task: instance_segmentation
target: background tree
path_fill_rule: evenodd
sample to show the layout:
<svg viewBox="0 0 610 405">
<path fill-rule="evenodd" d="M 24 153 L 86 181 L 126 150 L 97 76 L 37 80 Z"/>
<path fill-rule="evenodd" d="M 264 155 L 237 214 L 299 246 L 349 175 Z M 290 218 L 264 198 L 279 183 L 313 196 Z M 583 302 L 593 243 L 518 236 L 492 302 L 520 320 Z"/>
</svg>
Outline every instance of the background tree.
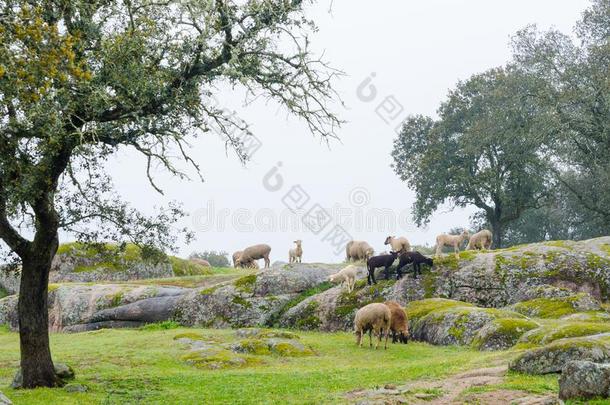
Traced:
<svg viewBox="0 0 610 405">
<path fill-rule="evenodd" d="M 205 260 L 209 262 L 212 267 L 231 267 L 231 264 L 228 258 L 229 254 L 225 251 L 205 251 L 201 252 L 193 252 L 188 258 L 196 258 Z"/>
<path fill-rule="evenodd" d="M 248 135 L 248 126 L 206 101 L 219 82 L 244 87 L 251 95 L 264 95 L 284 106 L 290 113 L 304 119 L 312 132 L 323 137 L 333 136 L 334 127 L 340 123 L 326 103 L 334 94 L 330 82 L 337 73 L 310 55 L 307 33 L 316 28 L 304 15 L 302 0 L 250 0 L 238 3 L 230 0 L 190 0 L 155 2 L 136 0 L 121 2 L 47 0 L 39 3 L 25 0 L 1 0 L 0 9 L 0 237 L 21 262 L 22 268 L 18 307 L 23 387 L 61 385 L 54 371 L 49 345 L 47 295 L 49 268 L 58 246 L 58 229 L 66 230 L 86 241 L 110 239 L 130 240 L 144 246 L 171 246 L 175 240 L 170 231 L 171 222 L 182 214 L 177 206 L 170 206 L 151 218 L 143 216 L 116 198 L 103 165 L 108 157 L 120 149 L 134 149 L 147 159 L 146 172 L 152 186 L 161 191 L 154 181 L 152 168 L 160 167 L 183 179 L 186 175 L 178 162 L 186 162 L 198 172 L 198 165 L 188 154 L 187 138 L 216 128 L 242 159 L 247 159 L 240 141 L 231 135 L 235 128 Z"/>
<path fill-rule="evenodd" d="M 576 39 L 557 31 L 539 32 L 533 25 L 521 31 L 514 38 L 514 57 L 517 68 L 532 79 L 529 94 L 542 107 L 547 108 L 547 113 L 540 116 L 540 131 L 547 134 L 547 146 L 552 153 L 553 173 L 569 198 L 573 209 L 580 211 L 581 222 L 579 226 L 585 234 L 590 231 L 597 235 L 610 233 L 610 6 L 610 0 L 594 0 L 575 27 Z"/>
<path fill-rule="evenodd" d="M 548 169 L 540 148 L 543 139 L 538 135 L 535 118 L 539 112 L 537 106 L 524 96 L 527 80 L 511 69 L 494 69 L 482 74 L 475 75 L 465 82 L 460 82 L 439 109 L 439 119 L 435 121 L 428 117 L 414 116 L 407 120 L 394 144 L 392 155 L 394 161 L 393 167 L 397 175 L 417 192 L 414 206 L 414 219 L 418 225 L 425 223 L 440 205 L 447 202 L 458 207 L 473 205 L 479 208 L 494 234 L 494 245 L 501 248 L 506 227 L 521 216 L 526 210 L 539 207 L 548 193 Z"/>
</svg>

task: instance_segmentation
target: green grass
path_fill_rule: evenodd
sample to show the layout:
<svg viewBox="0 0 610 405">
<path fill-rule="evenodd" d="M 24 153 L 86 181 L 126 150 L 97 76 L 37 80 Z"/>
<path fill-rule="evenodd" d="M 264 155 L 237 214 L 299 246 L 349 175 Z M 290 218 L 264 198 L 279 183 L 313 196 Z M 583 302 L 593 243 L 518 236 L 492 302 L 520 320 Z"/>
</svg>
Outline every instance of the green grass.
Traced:
<svg viewBox="0 0 610 405">
<path fill-rule="evenodd" d="M 181 345 L 174 341 L 174 337 L 181 334 L 196 334 L 221 341 L 235 339 L 231 330 L 173 329 L 151 328 L 147 330 L 105 330 L 76 334 L 55 334 L 51 336 L 52 352 L 56 360 L 71 365 L 76 371 L 76 384 L 84 384 L 90 389 L 85 393 L 69 393 L 61 389 L 12 390 L 7 388 L 18 366 L 18 335 L 0 328 L 0 386 L 5 394 L 17 404 L 41 404 L 45 403 L 82 404 L 144 403 L 149 404 L 175 403 L 186 404 L 217 403 L 237 404 L 254 403 L 340 403 L 344 393 L 357 388 L 371 388 L 388 383 L 401 384 L 412 380 L 438 378 L 472 368 L 488 366 L 492 362 L 507 361 L 507 352 L 479 352 L 468 348 L 450 347 L 436 347 L 421 343 L 410 343 L 406 345 L 391 345 L 387 351 L 356 347 L 353 335 L 348 333 L 300 332 L 302 342 L 314 350 L 315 356 L 288 358 L 273 356 L 260 356 L 261 361 L 250 366 L 232 369 L 209 370 L 186 364 L 182 359 L 187 353 Z"/>
</svg>

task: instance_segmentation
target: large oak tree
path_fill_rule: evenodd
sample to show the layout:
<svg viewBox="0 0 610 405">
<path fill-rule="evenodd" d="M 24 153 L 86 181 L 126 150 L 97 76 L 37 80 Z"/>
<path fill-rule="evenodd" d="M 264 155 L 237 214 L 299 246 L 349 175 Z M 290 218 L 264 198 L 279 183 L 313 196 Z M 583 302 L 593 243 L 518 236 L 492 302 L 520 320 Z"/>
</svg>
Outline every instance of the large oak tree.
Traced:
<svg viewBox="0 0 610 405">
<path fill-rule="evenodd" d="M 21 262 L 21 284 L 18 303 L 23 387 L 58 386 L 49 347 L 47 293 L 50 265 L 58 247 L 58 230 L 64 229 L 86 240 L 111 237 L 128 238 L 143 245 L 172 244 L 168 223 L 181 213 L 174 206 L 162 211 L 155 219 L 143 216 L 116 199 L 103 165 L 107 158 L 121 148 L 131 148 L 147 158 L 146 172 L 154 188 L 153 168 L 160 166 L 177 176 L 185 176 L 176 161 L 187 162 L 198 171 L 197 162 L 189 156 L 187 138 L 207 133 L 211 127 L 224 134 L 227 142 L 245 159 L 241 138 L 233 136 L 235 127 L 248 134 L 247 126 L 208 101 L 219 83 L 244 87 L 252 95 L 269 97 L 306 122 L 312 132 L 323 137 L 333 136 L 334 127 L 340 123 L 327 104 L 334 95 L 330 82 L 337 73 L 309 53 L 307 34 L 316 28 L 304 15 L 304 0 L 165 0 L 161 1 L 139 0 L 46 0 L 38 2 L 23 0 L 0 0 L 0 237 Z"/>
<path fill-rule="evenodd" d="M 394 172 L 416 192 L 416 200 L 413 207 L 415 221 L 419 224 L 425 223 L 441 204 L 448 203 L 460 207 L 471 205 L 478 207 L 487 224 L 491 226 L 496 247 L 503 246 L 503 235 L 507 225 L 519 218 L 526 210 L 539 207 L 546 197 L 550 184 L 547 180 L 548 169 L 541 146 L 543 142 L 536 127 L 536 118 L 540 112 L 537 106 L 524 95 L 527 79 L 510 69 L 499 68 L 475 75 L 466 81 L 459 83 L 439 109 L 437 121 L 428 117 L 414 116 L 407 119 L 394 143 L 392 154 Z"/>
</svg>

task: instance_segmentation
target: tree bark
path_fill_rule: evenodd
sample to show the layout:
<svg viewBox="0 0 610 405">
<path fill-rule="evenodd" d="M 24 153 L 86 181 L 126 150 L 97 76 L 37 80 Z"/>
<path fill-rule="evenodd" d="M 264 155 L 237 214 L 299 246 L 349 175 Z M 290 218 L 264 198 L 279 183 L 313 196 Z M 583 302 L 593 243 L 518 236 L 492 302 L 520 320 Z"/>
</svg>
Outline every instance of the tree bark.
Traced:
<svg viewBox="0 0 610 405">
<path fill-rule="evenodd" d="M 21 370 L 23 378 L 23 388 L 47 387 L 55 387 L 61 385 L 61 381 L 56 375 L 51 355 L 49 341 L 48 314 L 48 282 L 52 259 L 57 249 L 57 237 L 51 246 L 47 246 L 43 251 L 34 249 L 23 259 L 19 299 L 18 304 L 19 326 L 21 357 Z"/>
<path fill-rule="evenodd" d="M 501 223 L 502 222 L 495 220 L 497 221 L 491 221 L 493 243 L 492 246 L 494 249 L 498 249 L 503 247 L 503 227 Z"/>
</svg>

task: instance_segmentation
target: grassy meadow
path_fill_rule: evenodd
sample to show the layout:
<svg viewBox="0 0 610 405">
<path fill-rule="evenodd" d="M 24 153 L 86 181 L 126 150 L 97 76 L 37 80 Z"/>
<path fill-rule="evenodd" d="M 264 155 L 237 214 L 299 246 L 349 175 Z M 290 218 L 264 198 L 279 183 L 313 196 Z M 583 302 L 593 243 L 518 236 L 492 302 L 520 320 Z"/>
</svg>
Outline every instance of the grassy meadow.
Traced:
<svg viewBox="0 0 610 405">
<path fill-rule="evenodd" d="M 315 352 L 314 356 L 289 358 L 270 355 L 261 357 L 261 363 L 242 368 L 212 370 L 199 368 L 185 363 L 181 358 L 187 352 L 184 346 L 174 340 L 175 335 L 195 332 L 221 342 L 234 340 L 234 331 L 181 328 L 164 329 L 160 327 L 150 326 L 137 330 L 105 330 L 75 334 L 53 334 L 51 338 L 54 360 L 72 365 L 76 372 L 76 378 L 71 384 L 83 384 L 89 389 L 84 393 L 70 393 L 63 389 L 14 390 L 7 388 L 18 366 L 18 335 L 5 329 L 0 330 L 0 385 L 2 391 L 16 404 L 201 404 L 342 403 L 346 392 L 359 388 L 370 389 L 390 383 L 402 384 L 417 380 L 436 379 L 468 369 L 504 364 L 514 354 L 510 352 L 482 352 L 462 347 L 441 347 L 412 342 L 406 345 L 392 344 L 387 351 L 355 347 L 353 334 L 343 333 L 299 332 L 302 342 L 312 347 Z M 510 374 L 503 384 L 506 388 L 523 390 L 534 393 L 557 392 L 557 376 L 530 377 Z"/>
</svg>

